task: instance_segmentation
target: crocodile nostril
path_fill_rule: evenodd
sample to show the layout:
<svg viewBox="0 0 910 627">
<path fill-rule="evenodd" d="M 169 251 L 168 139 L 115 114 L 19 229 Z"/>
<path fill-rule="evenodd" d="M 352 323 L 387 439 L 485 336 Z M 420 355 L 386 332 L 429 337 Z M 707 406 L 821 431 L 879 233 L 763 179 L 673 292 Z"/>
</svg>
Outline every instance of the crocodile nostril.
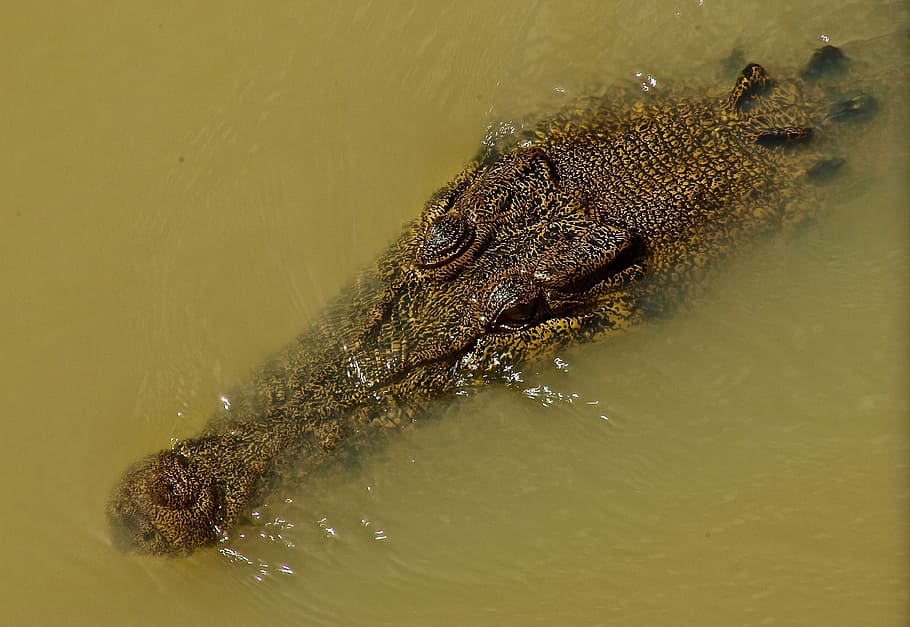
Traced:
<svg viewBox="0 0 910 627">
<path fill-rule="evenodd" d="M 151 478 L 150 495 L 154 502 L 159 505 L 174 509 L 187 509 L 198 499 L 202 486 L 200 482 L 188 467 L 188 463 L 183 456 L 168 453 L 162 457 L 154 467 Z"/>
<path fill-rule="evenodd" d="M 464 252 L 469 247 L 475 236 L 475 229 L 473 224 L 469 219 L 458 213 L 448 213 L 437 218 L 428 228 L 417 255 L 417 263 L 422 267 L 431 268 L 440 266 L 452 260 Z"/>
</svg>

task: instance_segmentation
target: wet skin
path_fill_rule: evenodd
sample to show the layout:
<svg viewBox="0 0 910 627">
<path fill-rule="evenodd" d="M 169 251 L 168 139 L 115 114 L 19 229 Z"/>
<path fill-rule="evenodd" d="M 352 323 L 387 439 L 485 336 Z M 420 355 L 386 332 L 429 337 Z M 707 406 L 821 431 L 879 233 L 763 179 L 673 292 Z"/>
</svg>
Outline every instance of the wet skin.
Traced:
<svg viewBox="0 0 910 627">
<path fill-rule="evenodd" d="M 823 76 L 842 76 L 845 61 L 835 48 L 817 53 L 798 79 L 775 82 L 758 64 L 745 67 L 732 90 L 715 94 L 686 89 L 665 97 L 636 101 L 621 94 L 584 101 L 527 131 L 497 135 L 464 170 L 430 199 L 419 216 L 373 265 L 344 290 L 335 304 L 286 348 L 255 371 L 249 384 L 233 395 L 231 409 L 213 418 L 201 434 L 139 461 L 128 470 L 112 494 L 108 509 L 115 545 L 142 553 L 180 555 L 219 541 L 249 506 L 289 475 L 305 476 L 327 462 L 366 447 L 406 424 L 430 402 L 501 378 L 531 360 L 549 356 L 565 345 L 618 333 L 678 304 L 712 266 L 770 234 L 811 217 L 818 185 L 837 173 L 843 161 L 838 140 L 846 121 L 864 117 L 875 105 L 868 96 L 835 96 Z"/>
</svg>

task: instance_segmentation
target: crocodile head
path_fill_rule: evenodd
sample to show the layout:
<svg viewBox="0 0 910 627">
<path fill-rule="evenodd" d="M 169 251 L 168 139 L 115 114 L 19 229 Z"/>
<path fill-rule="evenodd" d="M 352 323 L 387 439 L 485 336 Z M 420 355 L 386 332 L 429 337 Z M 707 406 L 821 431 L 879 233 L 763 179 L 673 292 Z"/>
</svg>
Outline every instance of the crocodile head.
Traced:
<svg viewBox="0 0 910 627">
<path fill-rule="evenodd" d="M 454 391 L 456 387 L 492 379 L 528 359 L 595 328 L 621 327 L 636 315 L 629 289 L 646 275 L 646 247 L 640 239 L 621 226 L 594 221 L 582 199 L 561 190 L 553 166 L 541 149 L 524 147 L 487 166 L 473 165 L 429 201 L 419 218 L 305 335 L 254 376 L 254 403 L 236 402 L 230 411 L 240 413 L 229 429 L 178 442 L 173 449 L 149 456 L 129 469 L 116 487 L 107 510 L 117 546 L 142 553 L 180 555 L 214 542 L 241 515 L 260 479 L 295 441 L 294 457 L 314 462 L 332 454 L 338 443 L 379 423 L 392 426 L 387 416 Z"/>
</svg>

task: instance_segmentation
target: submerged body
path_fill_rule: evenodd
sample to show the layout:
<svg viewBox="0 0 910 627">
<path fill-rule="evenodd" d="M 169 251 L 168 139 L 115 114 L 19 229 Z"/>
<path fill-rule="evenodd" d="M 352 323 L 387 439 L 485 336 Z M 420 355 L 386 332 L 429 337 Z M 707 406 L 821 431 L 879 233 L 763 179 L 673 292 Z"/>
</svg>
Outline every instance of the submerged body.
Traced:
<svg viewBox="0 0 910 627">
<path fill-rule="evenodd" d="M 678 302 L 712 265 L 769 233 L 811 216 L 815 186 L 842 163 L 827 141 L 827 129 L 868 110 L 871 100 L 858 98 L 836 101 L 811 71 L 843 62 L 835 48 L 825 48 L 798 81 L 774 82 L 756 64 L 745 67 L 732 92 L 713 95 L 687 91 L 675 97 L 631 104 L 618 97 L 585 101 L 529 131 L 497 137 L 462 173 L 431 198 L 418 218 L 369 270 L 359 276 L 330 309 L 286 349 L 254 372 L 251 383 L 232 398 L 231 409 L 213 420 L 201 435 L 144 459 L 129 469 L 111 498 L 109 515 L 117 544 L 149 554 L 180 554 L 217 541 L 273 480 L 288 472 L 303 474 L 404 424 L 429 402 L 506 375 L 529 360 L 553 353 L 564 345 L 622 331 Z"/>
</svg>

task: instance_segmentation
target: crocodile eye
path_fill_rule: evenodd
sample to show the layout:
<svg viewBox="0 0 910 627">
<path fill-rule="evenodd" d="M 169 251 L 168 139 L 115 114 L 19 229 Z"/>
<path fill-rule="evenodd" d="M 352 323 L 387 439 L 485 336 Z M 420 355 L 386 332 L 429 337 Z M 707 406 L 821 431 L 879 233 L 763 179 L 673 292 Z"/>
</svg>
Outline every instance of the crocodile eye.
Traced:
<svg viewBox="0 0 910 627">
<path fill-rule="evenodd" d="M 513 331 L 522 330 L 529 327 L 536 319 L 539 307 L 539 302 L 537 298 L 529 302 L 519 302 L 509 305 L 499 313 L 494 322 L 494 330 Z"/>
<path fill-rule="evenodd" d="M 475 236 L 475 229 L 470 220 L 458 213 L 447 213 L 436 219 L 427 230 L 426 234 L 417 254 L 417 263 L 422 267 L 431 268 L 440 266 L 450 261 L 463 253 L 470 246 Z"/>
<path fill-rule="evenodd" d="M 489 278 L 489 294 L 483 317 L 491 322 L 488 327 L 493 331 L 517 331 L 525 329 L 540 321 L 547 309 L 546 299 L 543 291 L 528 273 L 513 273 Z"/>
</svg>

